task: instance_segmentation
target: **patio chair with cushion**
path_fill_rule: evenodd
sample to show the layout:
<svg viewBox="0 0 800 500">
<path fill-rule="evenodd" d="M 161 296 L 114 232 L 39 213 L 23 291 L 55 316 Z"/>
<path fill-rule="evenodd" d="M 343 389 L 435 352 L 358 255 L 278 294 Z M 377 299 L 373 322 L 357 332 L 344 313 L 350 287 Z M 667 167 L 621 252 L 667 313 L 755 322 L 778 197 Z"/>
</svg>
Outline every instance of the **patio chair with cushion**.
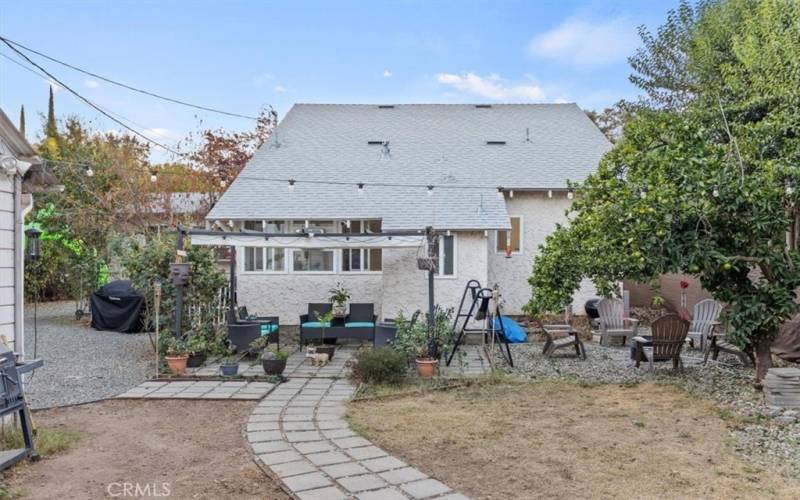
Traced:
<svg viewBox="0 0 800 500">
<path fill-rule="evenodd" d="M 346 318 L 345 324 L 345 328 L 374 328 L 377 317 L 374 313 L 374 304 L 370 303 L 351 303 L 349 306 L 349 313 Z"/>
<path fill-rule="evenodd" d="M 693 315 L 689 330 L 688 337 L 692 346 L 698 345 L 701 350 L 705 351 L 711 338 L 715 326 L 722 311 L 722 305 L 718 302 L 712 299 L 706 299 L 697 303 L 693 309 Z"/>
<path fill-rule="evenodd" d="M 597 321 L 601 338 L 600 345 L 608 345 L 611 337 L 622 337 L 622 343 L 624 346 L 626 338 L 637 336 L 639 320 L 624 316 L 624 306 L 622 301 L 618 299 L 602 299 L 597 306 L 599 317 Z"/>
<path fill-rule="evenodd" d="M 235 323 L 227 325 L 228 333 L 228 340 L 231 347 L 235 349 L 236 353 L 242 353 L 250 350 L 250 344 L 255 340 L 261 337 L 261 326 L 257 323 Z"/>
<path fill-rule="evenodd" d="M 258 324 L 260 327 L 260 336 L 268 335 L 268 342 L 276 344 L 277 348 L 280 349 L 279 322 L 279 316 L 262 316 L 252 315 L 248 313 L 247 308 L 243 306 L 238 308 L 235 315 L 231 315 L 231 311 L 226 311 L 226 316 L 228 325 L 235 324 L 239 325 L 244 324 Z"/>
<path fill-rule="evenodd" d="M 636 336 L 632 339 L 635 345 L 635 364 L 638 369 L 642 360 L 648 359 L 650 372 L 654 371 L 654 362 L 672 361 L 674 371 L 683 370 L 683 363 L 680 356 L 682 348 L 685 343 L 689 329 L 689 322 L 680 318 L 677 314 L 667 314 L 655 320 L 651 325 L 651 337 Z"/>
</svg>

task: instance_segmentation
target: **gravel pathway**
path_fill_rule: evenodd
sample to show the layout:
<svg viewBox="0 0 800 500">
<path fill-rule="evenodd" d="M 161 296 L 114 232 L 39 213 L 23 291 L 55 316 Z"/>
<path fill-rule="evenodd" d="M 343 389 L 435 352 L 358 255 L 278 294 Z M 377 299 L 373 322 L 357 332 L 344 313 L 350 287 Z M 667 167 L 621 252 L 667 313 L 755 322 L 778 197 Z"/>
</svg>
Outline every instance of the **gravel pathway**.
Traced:
<svg viewBox="0 0 800 500">
<path fill-rule="evenodd" d="M 657 365 L 655 373 L 649 373 L 645 365 L 638 369 L 633 367 L 628 348 L 603 347 L 589 342 L 585 343 L 587 358 L 584 362 L 565 350 L 558 351 L 553 358 L 545 358 L 541 353 L 543 342 L 512 345 L 515 364 L 514 370 L 506 367 L 507 371 L 531 378 L 576 380 L 580 382 L 630 384 L 654 380 L 677 385 L 700 397 L 712 400 L 739 420 L 731 432 L 735 449 L 750 461 L 762 466 L 775 466 L 794 474 L 800 474 L 800 420 L 796 411 L 771 408 L 764 403 L 763 393 L 753 388 L 753 368 L 742 366 L 736 357 L 721 354 L 719 362 L 709 361 L 707 365 L 702 365 L 702 354 L 696 350 L 690 350 L 682 355 L 685 366 L 684 374 L 673 374 L 670 362 Z"/>
<path fill-rule="evenodd" d="M 89 327 L 86 320 L 78 321 L 74 319 L 75 303 L 71 301 L 42 303 L 38 307 L 38 339 L 36 343 L 36 356 L 44 360 L 44 367 L 36 370 L 26 386 L 26 396 L 33 409 L 80 403 L 115 396 L 141 383 L 154 373 L 154 361 L 147 333 L 125 334 L 114 332 L 100 332 Z M 33 305 L 26 307 L 25 331 L 26 355 L 31 359 L 34 354 Z"/>
</svg>

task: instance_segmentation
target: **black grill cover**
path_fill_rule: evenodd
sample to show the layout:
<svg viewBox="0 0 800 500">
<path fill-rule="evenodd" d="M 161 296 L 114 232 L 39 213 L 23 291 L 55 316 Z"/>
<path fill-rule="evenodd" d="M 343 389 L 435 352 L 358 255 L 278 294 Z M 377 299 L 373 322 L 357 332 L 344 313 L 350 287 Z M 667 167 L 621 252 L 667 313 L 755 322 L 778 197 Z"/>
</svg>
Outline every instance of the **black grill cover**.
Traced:
<svg viewBox="0 0 800 500">
<path fill-rule="evenodd" d="M 143 326 L 144 298 L 132 286 L 131 282 L 127 280 L 119 280 L 107 284 L 91 295 L 92 327 L 98 330 L 107 330 L 125 333 L 133 333 L 142 331 Z"/>
</svg>

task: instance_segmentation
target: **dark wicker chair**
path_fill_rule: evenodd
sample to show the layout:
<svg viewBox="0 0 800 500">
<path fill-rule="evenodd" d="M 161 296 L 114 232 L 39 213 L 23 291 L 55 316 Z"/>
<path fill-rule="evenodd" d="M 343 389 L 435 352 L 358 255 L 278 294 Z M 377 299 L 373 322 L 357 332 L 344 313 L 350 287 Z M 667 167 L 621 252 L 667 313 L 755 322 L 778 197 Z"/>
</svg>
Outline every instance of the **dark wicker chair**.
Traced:
<svg viewBox="0 0 800 500">
<path fill-rule="evenodd" d="M 250 344 L 255 340 L 261 337 L 261 325 L 257 323 L 239 323 L 237 324 L 230 324 L 227 326 L 228 330 L 228 340 L 230 345 L 235 349 L 237 353 L 242 353 L 250 350 Z"/>
<path fill-rule="evenodd" d="M 279 316 L 250 316 L 245 306 L 238 308 L 236 314 L 232 314 L 230 310 L 226 312 L 227 325 L 236 325 L 257 324 L 260 328 L 260 335 L 268 335 L 268 342 L 276 344 L 277 348 L 280 349 Z M 230 339 L 230 329 L 229 331 L 229 341 Z"/>
<path fill-rule="evenodd" d="M 654 362 L 672 361 L 674 371 L 683 370 L 683 363 L 680 356 L 683 347 L 686 341 L 690 325 L 688 321 L 682 319 L 676 314 L 667 314 L 655 320 L 651 325 L 652 338 L 648 339 L 640 336 L 632 338 L 635 343 L 635 358 L 636 368 L 646 358 L 649 363 L 649 370 L 654 371 Z"/>
</svg>

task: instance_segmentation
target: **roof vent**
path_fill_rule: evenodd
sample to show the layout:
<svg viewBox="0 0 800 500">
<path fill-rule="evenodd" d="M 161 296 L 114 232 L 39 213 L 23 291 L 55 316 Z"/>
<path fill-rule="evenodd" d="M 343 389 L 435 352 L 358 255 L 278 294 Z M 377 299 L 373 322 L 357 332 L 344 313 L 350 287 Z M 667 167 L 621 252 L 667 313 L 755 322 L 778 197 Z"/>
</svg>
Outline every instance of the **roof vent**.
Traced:
<svg viewBox="0 0 800 500">
<path fill-rule="evenodd" d="M 381 109 L 393 109 L 396 107 L 393 105 L 378 105 L 378 108 Z"/>
<path fill-rule="evenodd" d="M 492 105 L 490 104 L 476 104 L 474 107 L 478 109 L 488 109 L 492 108 Z"/>
<path fill-rule="evenodd" d="M 506 145 L 506 141 L 486 141 L 486 144 L 489 145 Z"/>
</svg>

